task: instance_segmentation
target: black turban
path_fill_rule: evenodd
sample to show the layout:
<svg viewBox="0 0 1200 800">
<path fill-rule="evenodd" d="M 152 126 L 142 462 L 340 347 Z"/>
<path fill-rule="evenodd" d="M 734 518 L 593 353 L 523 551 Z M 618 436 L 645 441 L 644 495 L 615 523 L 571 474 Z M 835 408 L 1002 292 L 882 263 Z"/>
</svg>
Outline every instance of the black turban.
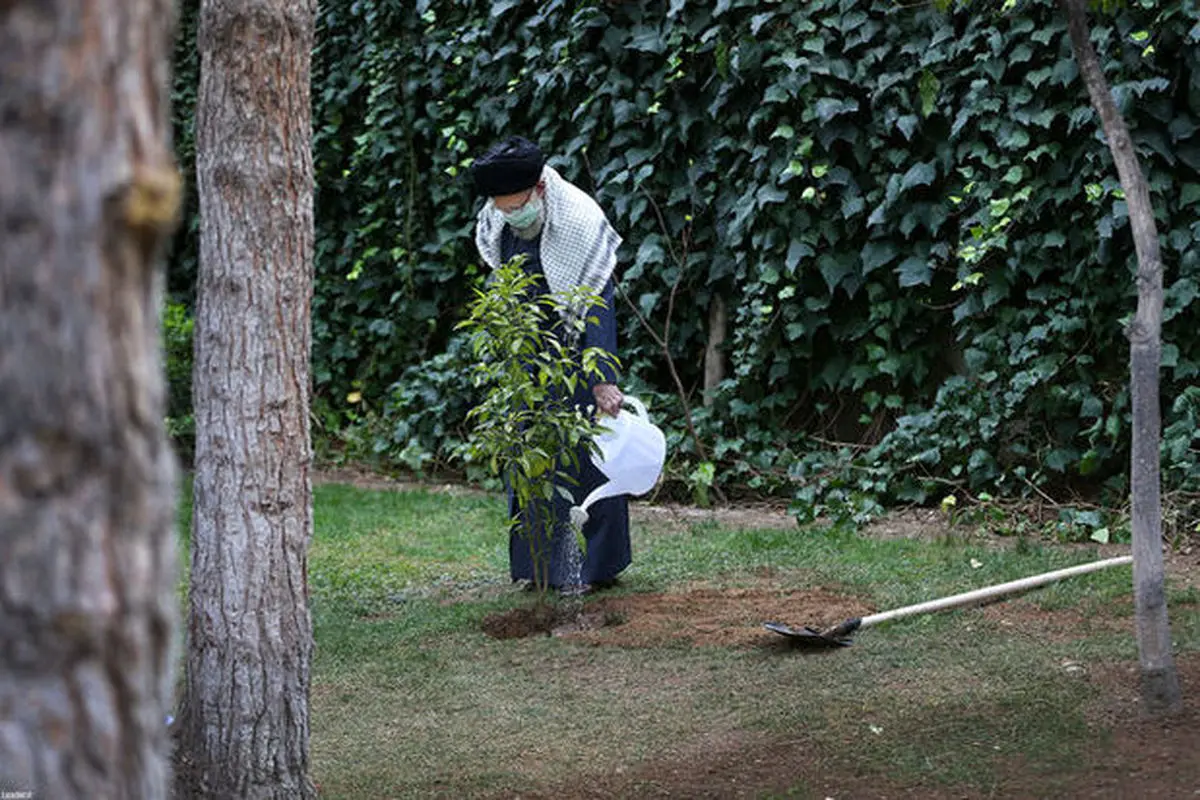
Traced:
<svg viewBox="0 0 1200 800">
<path fill-rule="evenodd" d="M 514 136 L 494 146 L 474 161 L 472 171 L 476 189 L 480 194 L 492 197 L 522 192 L 535 186 L 540 179 L 545 159 L 538 146 L 526 139 L 518 136 Z"/>
</svg>

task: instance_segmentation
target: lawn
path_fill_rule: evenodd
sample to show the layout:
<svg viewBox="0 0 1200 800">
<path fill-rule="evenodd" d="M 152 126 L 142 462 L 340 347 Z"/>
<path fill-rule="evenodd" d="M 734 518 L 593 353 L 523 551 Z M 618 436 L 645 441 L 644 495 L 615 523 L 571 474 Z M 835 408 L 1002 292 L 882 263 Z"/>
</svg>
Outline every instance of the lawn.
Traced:
<svg viewBox="0 0 1200 800">
<path fill-rule="evenodd" d="M 1138 720 L 1136 660 L 1128 566 L 1079 577 L 985 608 L 926 615 L 859 632 L 851 648 L 817 653 L 799 650 L 760 626 L 771 617 L 794 624 L 835 622 L 851 614 L 891 608 L 1117 554 L 1120 549 L 1054 546 L 946 528 L 909 538 L 884 538 L 825 528 L 653 514 L 635 513 L 634 562 L 618 589 L 586 599 L 582 610 L 604 625 L 562 635 L 497 640 L 484 633 L 485 618 L 536 602 L 508 582 L 504 506 L 499 498 L 468 492 L 390 491 L 321 484 L 315 495 L 315 536 L 309 559 L 316 646 L 311 709 L 313 775 L 324 798 L 677 797 L 948 797 L 1125 796 L 1150 796 L 1198 785 L 1196 718 L 1190 711 L 1169 730 Z M 1197 591 L 1178 585 L 1169 592 L 1174 638 L 1186 694 L 1200 670 Z"/>
</svg>

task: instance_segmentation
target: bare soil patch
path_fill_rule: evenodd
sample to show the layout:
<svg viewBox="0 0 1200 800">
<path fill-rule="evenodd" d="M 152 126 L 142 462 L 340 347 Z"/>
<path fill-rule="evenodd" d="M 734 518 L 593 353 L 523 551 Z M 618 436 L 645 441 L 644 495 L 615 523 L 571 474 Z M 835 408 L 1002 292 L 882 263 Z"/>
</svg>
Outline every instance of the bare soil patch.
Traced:
<svg viewBox="0 0 1200 800">
<path fill-rule="evenodd" d="M 675 644 L 698 646 L 743 647 L 786 641 L 763 630 L 763 622 L 778 621 L 794 624 L 832 625 L 847 618 L 869 614 L 873 610 L 858 599 L 826 587 L 788 591 L 766 588 L 719 588 L 696 586 L 677 592 L 602 596 L 579 608 L 541 604 L 490 615 L 483 621 L 483 631 L 494 638 L 501 639 L 540 635 L 557 635 L 597 646 L 648 647 Z"/>
<path fill-rule="evenodd" d="M 699 646 L 742 647 L 782 642 L 781 638 L 764 631 L 762 624 L 768 621 L 779 621 L 791 624 L 834 624 L 847 618 L 872 612 L 862 601 L 826 587 L 784 591 L 765 588 L 720 588 L 696 587 L 679 592 L 608 597 L 589 604 L 588 610 L 622 623 L 571 634 L 573 638 L 598 646 L 643 647 L 682 643 Z"/>
</svg>

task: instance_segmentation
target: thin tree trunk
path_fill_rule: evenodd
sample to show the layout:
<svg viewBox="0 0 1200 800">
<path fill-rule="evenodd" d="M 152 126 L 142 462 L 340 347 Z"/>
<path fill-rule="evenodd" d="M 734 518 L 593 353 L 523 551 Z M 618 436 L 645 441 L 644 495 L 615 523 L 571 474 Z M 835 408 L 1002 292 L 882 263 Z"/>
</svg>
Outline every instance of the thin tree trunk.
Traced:
<svg viewBox="0 0 1200 800">
<path fill-rule="evenodd" d="M 164 426 L 164 386 L 158 316 L 162 292 L 161 247 L 174 228 L 180 189 L 169 136 L 169 72 L 174 14 L 169 0 L 10 0 L 0 3 L 0 791 L 42 798 L 166 798 L 170 787 L 166 715 L 171 702 L 178 567 L 173 533 L 174 463 Z"/>
<path fill-rule="evenodd" d="M 1113 99 L 1091 41 L 1084 0 L 1058 0 L 1067 14 L 1069 31 L 1077 62 L 1110 148 L 1126 200 L 1137 257 L 1138 302 L 1135 316 L 1129 327 L 1132 407 L 1131 516 L 1134 557 L 1134 587 L 1136 623 L 1141 670 L 1144 710 L 1153 716 L 1182 710 L 1181 694 L 1173 658 L 1166 602 L 1161 527 L 1160 460 L 1161 429 L 1159 383 L 1163 297 L 1163 279 L 1158 236 L 1149 191 L 1126 124 Z"/>
<path fill-rule="evenodd" d="M 306 555 L 312 531 L 309 408 L 310 317 L 313 274 L 313 169 L 311 155 L 310 68 L 315 22 L 316 0 L 203 0 L 200 21 L 201 80 L 197 104 L 197 172 L 201 219 L 199 288 L 195 330 L 194 410 L 196 423 L 195 481 L 187 681 L 181 724 L 179 795 L 186 797 L 303 799 L 316 796 L 308 774 L 311 621 L 308 607 Z"/>
<path fill-rule="evenodd" d="M 704 366 L 704 406 L 711 406 L 715 398 L 715 391 L 725 377 L 724 355 L 722 350 L 727 334 L 727 310 L 722 295 L 714 294 L 710 304 L 708 341 L 706 348 Z"/>
</svg>

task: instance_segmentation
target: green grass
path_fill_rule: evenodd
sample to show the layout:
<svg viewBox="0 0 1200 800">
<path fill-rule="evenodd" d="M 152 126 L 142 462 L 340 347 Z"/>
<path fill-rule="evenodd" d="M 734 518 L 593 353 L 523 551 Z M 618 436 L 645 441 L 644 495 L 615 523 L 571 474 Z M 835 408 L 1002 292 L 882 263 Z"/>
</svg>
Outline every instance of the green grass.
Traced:
<svg viewBox="0 0 1200 800">
<path fill-rule="evenodd" d="M 628 775 L 628 797 L 650 792 L 654 763 L 704 763 L 711 752 L 794 740 L 811 754 L 816 769 L 877 778 L 898 786 L 949 786 L 984 794 L 997 790 L 1012 763 L 1050 776 L 1074 768 L 1098 743 L 1085 711 L 1098 689 L 1061 668 L 1066 660 L 1098 665 L 1137 658 L 1132 635 L 1105 621 L 1128 613 L 1130 569 L 1118 567 L 1049 586 L 1023 599 L 1046 609 L 1079 609 L 1085 622 L 1076 636 L 1043 636 L 974 611 L 927 615 L 862 631 L 851 649 L 812 656 L 771 646 L 738 649 L 668 645 L 637 648 L 597 647 L 549 637 L 496 641 L 480 632 L 486 614 L 532 602 L 508 584 L 505 510 L 501 498 L 425 492 L 399 493 L 320 485 L 315 492 L 315 535 L 309 558 L 316 646 L 312 676 L 312 764 L 324 798 L 491 797 L 530 791 L 551 793 L 592 776 Z M 835 586 L 883 610 L 1097 559 L 1089 549 L 1033 546 L 1003 550 L 978 542 L 870 540 L 848 532 L 815 529 L 737 530 L 706 523 L 675 530 L 635 526 L 634 559 L 621 592 L 670 591 L 695 582 L 731 587 L 752 584 L 765 566 L 779 587 Z M 1200 650 L 1200 631 L 1191 612 L 1173 629 L 1179 650 Z M 782 796 L 825 796 L 801 774 Z M 1199 599 L 1194 591 L 1172 593 L 1172 601 L 1194 606 Z"/>
</svg>

